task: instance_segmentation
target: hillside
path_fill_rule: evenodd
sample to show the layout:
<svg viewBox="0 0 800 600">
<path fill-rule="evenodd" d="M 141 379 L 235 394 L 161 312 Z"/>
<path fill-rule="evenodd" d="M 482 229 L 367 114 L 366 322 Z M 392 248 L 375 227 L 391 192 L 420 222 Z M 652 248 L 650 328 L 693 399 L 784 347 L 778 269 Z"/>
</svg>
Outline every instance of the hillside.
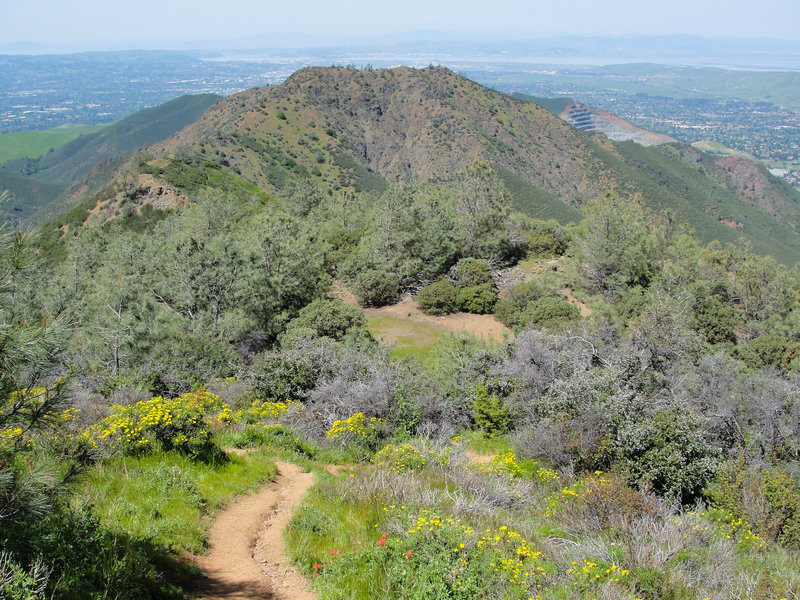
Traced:
<svg viewBox="0 0 800 600">
<path fill-rule="evenodd" d="M 80 180 L 80 186 L 90 183 L 83 178 L 101 163 L 117 160 L 133 151 L 164 139 L 197 119 L 208 107 L 219 99 L 215 94 L 206 94 L 195 96 L 183 96 L 157 107 L 141 111 L 93 134 L 81 136 L 37 158 L 12 160 L 0 166 L 0 189 L 9 189 L 13 199 L 0 209 L 0 217 L 17 220 L 30 219 L 43 210 L 61 194 L 68 190 L 73 182 Z"/>
<path fill-rule="evenodd" d="M 693 226 L 720 226 L 734 238 L 763 228 L 762 245 L 792 250 L 790 229 L 756 205 L 783 215 L 791 200 L 751 163 L 723 162 L 676 143 L 646 147 L 579 131 L 542 108 L 492 93 L 442 70 L 355 73 L 334 69 L 302 71 L 285 86 L 255 90 L 219 102 L 187 129 L 111 168 L 106 160 L 90 176 L 108 183 L 37 232 L 0 235 L 0 516 L 0 597 L 104 600 L 110 596 L 149 599 L 298 597 L 285 593 L 305 586 L 319 600 L 602 598 L 751 600 L 795 597 L 800 576 L 800 394 L 800 272 L 740 244 L 702 244 L 666 213 L 694 210 Z M 617 190 L 573 207 L 559 198 L 554 175 L 533 158 L 545 145 L 554 169 L 583 173 L 589 185 Z M 585 217 L 576 225 L 534 219 L 509 209 L 510 193 L 523 211 L 557 210 Z M 459 131 L 437 142 L 426 111 Z M 717 220 L 732 205 L 743 210 L 741 223 Z M 300 575 L 286 579 L 290 562 Z"/>
<path fill-rule="evenodd" d="M 326 188 L 350 187 L 358 191 L 383 191 L 391 181 L 448 181 L 459 170 L 476 161 L 490 163 L 512 193 L 516 210 L 541 218 L 555 218 L 563 222 L 578 220 L 581 205 L 612 190 L 624 197 L 639 195 L 653 208 L 670 211 L 678 221 L 691 223 L 702 241 L 748 239 L 757 251 L 791 264 L 800 259 L 800 239 L 794 233 L 800 195 L 769 175 L 766 170 L 744 161 L 732 165 L 729 159 L 715 159 L 676 143 L 648 149 L 630 142 L 615 143 L 600 133 L 579 131 L 541 106 L 517 100 L 474 83 L 445 69 L 432 67 L 427 69 L 359 70 L 340 68 L 307 68 L 296 73 L 282 85 L 249 90 L 223 100 L 194 123 L 152 150 L 167 157 L 176 151 L 214 162 L 267 190 L 279 190 L 290 180 L 309 178 Z"/>
</svg>

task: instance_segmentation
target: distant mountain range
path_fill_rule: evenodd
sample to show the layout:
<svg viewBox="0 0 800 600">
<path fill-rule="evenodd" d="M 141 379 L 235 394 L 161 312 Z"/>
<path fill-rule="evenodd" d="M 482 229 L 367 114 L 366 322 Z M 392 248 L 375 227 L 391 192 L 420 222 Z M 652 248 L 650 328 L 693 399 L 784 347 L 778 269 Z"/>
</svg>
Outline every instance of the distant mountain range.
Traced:
<svg viewBox="0 0 800 600">
<path fill-rule="evenodd" d="M 141 49 L 144 44 L 150 50 L 173 50 L 197 53 L 220 53 L 227 54 L 287 50 L 336 59 L 363 52 L 374 53 L 407 53 L 448 56 L 473 57 L 479 56 L 518 61 L 522 59 L 541 64 L 576 64 L 593 65 L 632 62 L 649 62 L 678 65 L 708 65 L 798 70 L 800 54 L 800 41 L 769 38 L 710 38 L 692 35 L 632 35 L 610 36 L 566 35 L 537 35 L 521 32 L 502 35 L 471 32 L 422 30 L 380 35 L 345 35 L 333 33 L 320 34 L 275 32 L 241 38 L 209 40 L 153 40 L 101 45 L 28 43 L 0 44 L 0 54 L 58 54 L 92 51 L 119 51 Z"/>
</svg>

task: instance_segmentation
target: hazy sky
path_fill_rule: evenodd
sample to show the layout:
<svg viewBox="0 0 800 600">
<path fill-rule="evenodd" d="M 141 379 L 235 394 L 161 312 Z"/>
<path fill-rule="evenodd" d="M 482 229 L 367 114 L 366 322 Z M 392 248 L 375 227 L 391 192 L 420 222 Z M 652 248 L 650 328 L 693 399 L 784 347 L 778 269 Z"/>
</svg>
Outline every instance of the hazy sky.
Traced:
<svg viewBox="0 0 800 600">
<path fill-rule="evenodd" d="M 681 33 L 712 36 L 762 36 L 797 39 L 800 20 L 800 0 L 571 0 L 567 2 L 548 0 L 404 0 L 388 3 L 360 0 L 116 0 L 0 0 L 0 45 L 22 42 L 54 44 L 74 44 L 87 47 L 167 47 L 193 40 L 223 40 L 270 33 L 300 33 L 349 35 L 371 35 L 423 30 L 466 31 L 517 37 L 566 34 L 612 35 Z"/>
</svg>

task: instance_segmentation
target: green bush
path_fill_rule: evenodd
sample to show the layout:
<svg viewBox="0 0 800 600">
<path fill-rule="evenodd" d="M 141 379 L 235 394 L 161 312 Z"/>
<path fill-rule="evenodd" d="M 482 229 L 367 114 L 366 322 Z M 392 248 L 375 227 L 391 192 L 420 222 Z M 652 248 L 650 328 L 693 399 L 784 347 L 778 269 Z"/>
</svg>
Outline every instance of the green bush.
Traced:
<svg viewBox="0 0 800 600">
<path fill-rule="evenodd" d="M 552 293 L 536 281 L 530 281 L 511 286 L 506 290 L 504 298 L 498 299 L 494 308 L 496 318 L 515 331 L 520 331 L 526 326 L 525 311 L 529 304 Z"/>
<path fill-rule="evenodd" d="M 484 260 L 467 258 L 461 260 L 449 270 L 447 279 L 435 283 L 421 290 L 417 296 L 417 301 L 421 309 L 428 314 L 440 315 L 460 311 L 482 314 L 490 313 L 497 301 L 497 289 L 488 262 Z"/>
<path fill-rule="evenodd" d="M 698 498 L 705 487 L 713 478 L 716 472 L 719 450 L 709 440 L 703 425 L 693 413 L 677 408 L 658 411 L 650 420 L 642 420 L 621 429 L 617 435 L 617 448 L 621 466 L 628 474 L 630 483 L 652 488 L 658 495 L 670 498 L 678 498 L 684 505 Z"/>
<path fill-rule="evenodd" d="M 555 329 L 580 318 L 580 312 L 576 307 L 553 292 L 544 288 L 536 280 L 509 287 L 506 297 L 497 301 L 494 310 L 495 317 L 518 333 L 530 325 L 534 325 L 539 328 Z"/>
<path fill-rule="evenodd" d="M 458 261 L 448 272 L 448 279 L 457 287 L 461 289 L 488 284 L 494 284 L 494 280 L 487 260 L 469 258 L 465 258 Z"/>
<path fill-rule="evenodd" d="M 800 483 L 786 469 L 774 468 L 756 469 L 743 464 L 742 460 L 730 460 L 720 469 L 714 481 L 707 489 L 707 499 L 711 505 L 740 520 L 742 528 L 751 528 L 760 538 L 772 542 L 776 542 L 793 549 L 800 549 Z"/>
<path fill-rule="evenodd" d="M 568 323 L 580 319 L 580 313 L 577 307 L 565 300 L 560 298 L 550 296 L 539 299 L 528 305 L 522 317 L 526 326 L 532 324 L 539 328 L 544 328 L 553 329 L 561 327 Z"/>
<path fill-rule="evenodd" d="M 707 341 L 711 344 L 737 344 L 736 328 L 740 325 L 741 321 L 734 308 L 729 304 L 721 302 L 715 298 L 711 298 L 698 306 L 695 310 L 696 329 L 701 332 Z"/>
<path fill-rule="evenodd" d="M 457 304 L 461 311 L 477 314 L 486 314 L 491 313 L 497 301 L 498 296 L 496 288 L 493 284 L 486 283 L 458 290 L 456 297 Z"/>
<path fill-rule="evenodd" d="M 457 297 L 458 291 L 454 285 L 446 280 L 441 280 L 424 288 L 417 293 L 416 300 L 421 310 L 427 314 L 434 315 L 443 315 L 455 312 L 459 309 L 459 305 Z"/>
<path fill-rule="evenodd" d="M 304 400 L 309 391 L 316 385 L 318 372 L 312 359 L 301 352 L 284 352 L 277 350 L 259 354 L 249 366 L 246 378 L 248 383 L 253 389 L 260 400 L 267 401 Z"/>
<path fill-rule="evenodd" d="M 529 229 L 524 236 L 526 249 L 528 256 L 537 257 L 544 257 L 559 256 L 563 255 L 567 247 L 566 238 L 562 226 L 554 221 L 543 222 L 539 221 L 533 221 Z"/>
<path fill-rule="evenodd" d="M 483 431 L 490 437 L 503 434 L 508 431 L 511 421 L 511 417 L 507 408 L 498 396 L 489 394 L 484 384 L 479 384 L 476 389 L 476 397 L 473 403 L 473 418 L 477 427 Z"/>
<path fill-rule="evenodd" d="M 361 309 L 347 304 L 340 300 L 324 299 L 318 299 L 301 309 L 299 315 L 287 325 L 286 334 L 287 338 L 306 337 L 328 337 L 340 342 L 351 329 L 364 327 L 366 323 L 366 317 Z"/>
<path fill-rule="evenodd" d="M 354 285 L 354 292 L 360 304 L 365 307 L 379 307 L 395 303 L 399 297 L 399 277 L 395 274 L 380 270 L 372 269 L 361 273 L 356 279 Z"/>
<path fill-rule="evenodd" d="M 772 367 L 786 370 L 793 360 L 800 355 L 800 349 L 794 341 L 779 333 L 768 331 L 753 339 L 743 346 L 736 347 L 738 357 L 753 369 L 760 369 L 764 367 Z"/>
<path fill-rule="evenodd" d="M 230 410 L 217 395 L 201 390 L 170 399 L 166 399 L 159 396 L 127 406 L 112 406 L 113 414 L 88 429 L 84 435 L 93 445 L 110 447 L 125 454 L 146 454 L 160 450 L 176 450 L 197 459 L 210 460 L 223 456 L 212 440 L 212 425 L 214 420 L 224 421 Z"/>
</svg>

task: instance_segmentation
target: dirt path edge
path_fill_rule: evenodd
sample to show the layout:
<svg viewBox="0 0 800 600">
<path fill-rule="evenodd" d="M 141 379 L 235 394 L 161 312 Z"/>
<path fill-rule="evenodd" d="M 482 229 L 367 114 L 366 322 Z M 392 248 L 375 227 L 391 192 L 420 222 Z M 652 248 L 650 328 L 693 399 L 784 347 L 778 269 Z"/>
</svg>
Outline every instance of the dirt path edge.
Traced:
<svg viewBox="0 0 800 600">
<path fill-rule="evenodd" d="M 285 551 L 282 534 L 303 496 L 314 485 L 314 474 L 303 470 L 294 464 L 277 461 L 278 475 L 274 481 L 257 492 L 237 499 L 218 514 L 208 531 L 209 551 L 207 555 L 197 557 L 196 562 L 207 576 L 199 583 L 200 592 L 194 597 L 206 600 L 249 600 L 254 599 L 289 600 L 314 600 L 315 596 L 309 591 L 306 580 L 290 563 Z"/>
</svg>

